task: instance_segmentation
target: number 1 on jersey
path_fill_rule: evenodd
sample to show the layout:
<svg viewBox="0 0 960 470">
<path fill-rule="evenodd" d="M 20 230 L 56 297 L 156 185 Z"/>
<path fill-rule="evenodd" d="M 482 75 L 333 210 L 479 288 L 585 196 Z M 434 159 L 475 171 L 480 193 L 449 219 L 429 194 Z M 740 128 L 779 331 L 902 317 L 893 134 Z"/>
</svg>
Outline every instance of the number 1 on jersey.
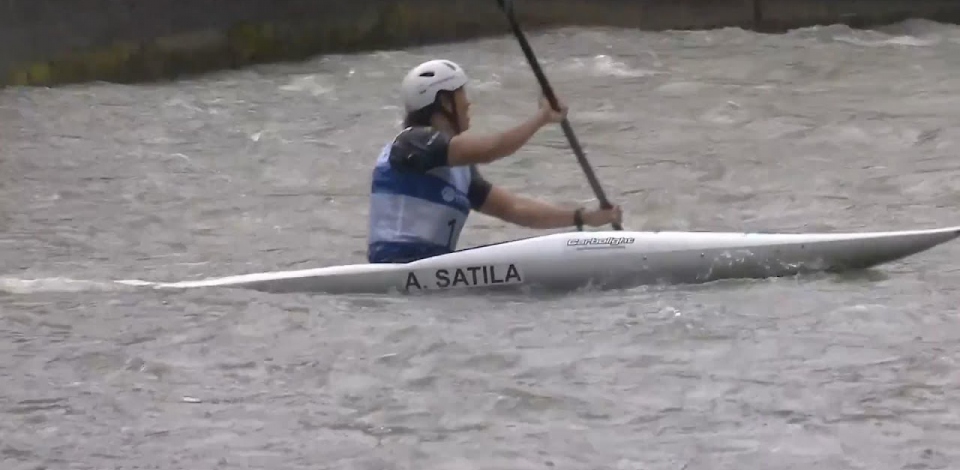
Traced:
<svg viewBox="0 0 960 470">
<path fill-rule="evenodd" d="M 450 229 L 450 231 L 448 237 L 448 246 L 452 251 L 453 247 L 452 245 L 454 233 L 456 225 L 457 222 L 455 218 L 449 220 L 448 224 L 447 224 Z"/>
</svg>

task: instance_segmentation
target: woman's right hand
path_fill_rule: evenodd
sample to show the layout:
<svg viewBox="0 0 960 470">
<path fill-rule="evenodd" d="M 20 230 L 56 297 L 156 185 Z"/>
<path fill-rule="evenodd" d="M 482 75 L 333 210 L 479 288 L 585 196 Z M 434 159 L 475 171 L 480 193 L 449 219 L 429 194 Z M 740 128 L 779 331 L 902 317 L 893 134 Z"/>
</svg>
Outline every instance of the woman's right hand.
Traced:
<svg viewBox="0 0 960 470">
<path fill-rule="evenodd" d="M 544 123 L 558 123 L 566 118 L 568 108 L 561 102 L 558 103 L 560 107 L 560 111 L 554 110 L 547 99 L 544 96 L 540 101 L 540 112 Z"/>
<path fill-rule="evenodd" d="M 585 211 L 582 215 L 583 221 L 586 226 L 597 227 L 608 224 L 618 223 L 622 223 L 622 208 L 619 206 L 614 206 L 608 209 L 598 209 L 591 211 Z"/>
</svg>

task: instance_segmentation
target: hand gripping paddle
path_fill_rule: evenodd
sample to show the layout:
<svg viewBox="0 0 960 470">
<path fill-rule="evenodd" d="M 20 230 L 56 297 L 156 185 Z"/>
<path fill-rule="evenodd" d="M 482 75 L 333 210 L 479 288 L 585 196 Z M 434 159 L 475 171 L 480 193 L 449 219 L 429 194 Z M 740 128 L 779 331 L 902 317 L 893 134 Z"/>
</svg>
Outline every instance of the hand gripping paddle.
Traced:
<svg viewBox="0 0 960 470">
<path fill-rule="evenodd" d="M 554 110 L 559 110 L 558 101 L 528 42 L 520 28 L 514 15 L 513 0 L 497 0 L 498 4 L 505 14 L 510 24 L 512 31 L 537 79 L 546 98 Z M 612 207 L 605 194 L 578 141 L 568 120 L 564 118 L 560 125 L 576 157 L 592 188 L 601 208 L 608 209 Z M 613 223 L 613 229 L 618 230 L 623 230 L 620 223 Z"/>
</svg>

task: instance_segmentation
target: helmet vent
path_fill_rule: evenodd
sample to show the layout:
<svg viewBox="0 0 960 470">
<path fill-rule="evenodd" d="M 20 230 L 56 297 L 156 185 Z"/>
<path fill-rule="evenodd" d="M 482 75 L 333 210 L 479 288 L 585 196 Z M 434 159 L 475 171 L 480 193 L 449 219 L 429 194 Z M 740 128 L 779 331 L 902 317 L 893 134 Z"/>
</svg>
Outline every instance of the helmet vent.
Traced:
<svg viewBox="0 0 960 470">
<path fill-rule="evenodd" d="M 445 61 L 444 64 L 452 70 L 456 70 L 456 69 L 455 65 L 449 62 L 450 61 Z"/>
<path fill-rule="evenodd" d="M 427 71 L 419 74 L 419 76 L 424 77 L 432 77 L 436 74 L 432 71 Z"/>
</svg>

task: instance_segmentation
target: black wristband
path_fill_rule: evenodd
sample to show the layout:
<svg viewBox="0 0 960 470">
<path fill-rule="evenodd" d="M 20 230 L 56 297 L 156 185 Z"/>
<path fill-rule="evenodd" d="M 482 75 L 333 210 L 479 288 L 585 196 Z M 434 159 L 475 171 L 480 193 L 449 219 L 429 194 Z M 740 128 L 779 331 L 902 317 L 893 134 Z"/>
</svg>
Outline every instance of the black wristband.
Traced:
<svg viewBox="0 0 960 470">
<path fill-rule="evenodd" d="M 574 212 L 574 224 L 577 228 L 578 231 L 582 231 L 583 227 L 583 220 L 582 216 L 583 208 L 577 208 Z"/>
</svg>

